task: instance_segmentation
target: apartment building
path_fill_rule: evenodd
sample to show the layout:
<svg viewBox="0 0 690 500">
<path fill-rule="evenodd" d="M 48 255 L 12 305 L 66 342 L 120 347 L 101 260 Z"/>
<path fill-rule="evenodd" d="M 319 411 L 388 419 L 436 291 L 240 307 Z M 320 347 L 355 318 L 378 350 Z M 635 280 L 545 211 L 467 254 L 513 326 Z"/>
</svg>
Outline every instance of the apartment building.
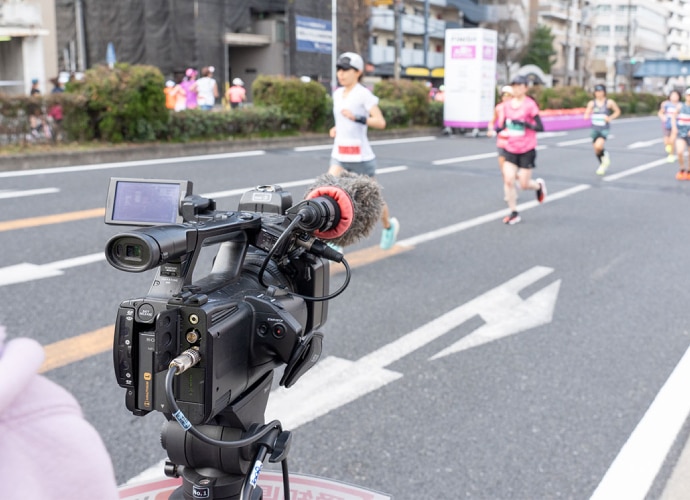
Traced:
<svg viewBox="0 0 690 500">
<path fill-rule="evenodd" d="M 443 77 L 445 30 L 466 27 L 477 27 L 487 19 L 488 12 L 486 8 L 474 0 L 401 0 L 397 2 L 389 0 L 371 8 L 369 60 L 373 66 L 375 76 L 394 76 L 396 57 L 396 44 L 401 76 L 439 78 Z M 394 12 L 397 5 L 399 16 Z"/>
<path fill-rule="evenodd" d="M 551 70 L 554 85 L 575 85 L 592 87 L 591 54 L 592 47 L 591 38 L 591 5 L 589 0 L 553 0 L 539 2 L 538 11 L 538 23 L 549 27 L 554 38 L 554 48 L 557 56 Z"/>
<path fill-rule="evenodd" d="M 55 15 L 54 0 L 0 0 L 0 92 L 15 95 L 28 93 L 33 79 L 38 80 L 40 89 L 45 93 L 51 90 L 50 78 L 57 76 L 57 55 L 55 51 L 55 29 Z"/>
</svg>

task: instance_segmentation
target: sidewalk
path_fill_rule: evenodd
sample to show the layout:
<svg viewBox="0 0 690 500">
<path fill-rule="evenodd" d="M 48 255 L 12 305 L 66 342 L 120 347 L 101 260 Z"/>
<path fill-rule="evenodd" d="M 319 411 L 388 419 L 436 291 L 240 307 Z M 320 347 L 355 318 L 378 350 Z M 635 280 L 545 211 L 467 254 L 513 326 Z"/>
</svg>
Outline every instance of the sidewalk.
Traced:
<svg viewBox="0 0 690 500">
<path fill-rule="evenodd" d="M 33 152 L 29 149 L 26 154 L 0 155 L 0 171 L 21 170 L 141 160 L 179 157 L 267 149 L 276 149 L 332 143 L 332 139 L 326 134 L 308 134 L 285 137 L 250 139 L 233 139 L 224 141 L 177 143 L 132 144 L 95 146 L 91 149 L 79 151 L 56 148 L 53 152 Z M 442 127 L 418 127 L 380 131 L 369 130 L 369 140 L 372 141 L 442 134 Z"/>
</svg>

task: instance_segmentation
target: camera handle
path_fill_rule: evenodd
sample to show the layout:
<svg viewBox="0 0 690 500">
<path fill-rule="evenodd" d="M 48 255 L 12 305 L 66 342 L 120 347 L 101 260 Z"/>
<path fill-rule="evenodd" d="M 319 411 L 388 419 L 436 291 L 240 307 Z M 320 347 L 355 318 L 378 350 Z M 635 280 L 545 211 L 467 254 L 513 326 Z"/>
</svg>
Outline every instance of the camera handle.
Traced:
<svg viewBox="0 0 690 500">
<path fill-rule="evenodd" d="M 249 390 L 225 408 L 216 418 L 216 424 L 207 424 L 195 428 L 209 439 L 203 441 L 170 417 L 161 434 L 161 445 L 167 450 L 169 459 L 166 463 L 165 474 L 171 477 L 182 477 L 183 484 L 170 496 L 170 500 L 193 500 L 201 498 L 212 500 L 261 500 L 263 496 L 261 488 L 256 484 L 266 456 L 270 453 L 269 461 L 273 463 L 281 462 L 285 495 L 285 499 L 289 500 L 289 481 L 287 465 L 287 456 L 291 442 L 291 433 L 283 430 L 278 420 L 264 425 L 264 415 L 273 378 L 273 371 L 269 371 Z M 257 435 L 262 435 L 257 439 L 250 438 Z M 232 446 L 235 441 L 239 446 Z"/>
</svg>

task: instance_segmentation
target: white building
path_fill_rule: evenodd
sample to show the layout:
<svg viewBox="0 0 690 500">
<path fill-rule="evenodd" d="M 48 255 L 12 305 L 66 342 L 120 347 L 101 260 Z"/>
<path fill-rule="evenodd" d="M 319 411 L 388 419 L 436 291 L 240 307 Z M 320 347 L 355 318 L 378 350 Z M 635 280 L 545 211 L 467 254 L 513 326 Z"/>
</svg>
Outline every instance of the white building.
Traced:
<svg viewBox="0 0 690 500">
<path fill-rule="evenodd" d="M 554 48 L 556 52 L 556 60 L 552 68 L 552 74 L 555 85 L 568 85 L 591 86 L 592 74 L 590 67 L 592 45 L 591 40 L 591 8 L 589 0 L 554 0 L 550 1 L 540 1 L 538 23 L 550 27 L 554 40 Z"/>
<path fill-rule="evenodd" d="M 0 92 L 11 94 L 28 94 L 32 80 L 37 78 L 42 93 L 49 93 L 52 87 L 48 80 L 57 76 L 57 62 L 55 26 L 55 0 L 0 0 Z"/>
</svg>

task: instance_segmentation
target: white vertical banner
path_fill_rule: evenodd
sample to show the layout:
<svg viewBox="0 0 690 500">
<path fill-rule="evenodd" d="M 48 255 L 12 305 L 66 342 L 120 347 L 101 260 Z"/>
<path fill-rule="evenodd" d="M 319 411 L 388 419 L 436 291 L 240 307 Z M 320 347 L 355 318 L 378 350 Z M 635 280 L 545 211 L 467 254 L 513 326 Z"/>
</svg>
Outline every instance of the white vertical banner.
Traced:
<svg viewBox="0 0 690 500">
<path fill-rule="evenodd" d="M 444 126 L 456 128 L 485 128 L 492 117 L 495 104 L 497 38 L 497 31 L 481 28 L 469 28 L 467 29 L 448 29 L 445 33 L 445 63 L 444 80 L 445 90 L 444 113 Z"/>
</svg>

